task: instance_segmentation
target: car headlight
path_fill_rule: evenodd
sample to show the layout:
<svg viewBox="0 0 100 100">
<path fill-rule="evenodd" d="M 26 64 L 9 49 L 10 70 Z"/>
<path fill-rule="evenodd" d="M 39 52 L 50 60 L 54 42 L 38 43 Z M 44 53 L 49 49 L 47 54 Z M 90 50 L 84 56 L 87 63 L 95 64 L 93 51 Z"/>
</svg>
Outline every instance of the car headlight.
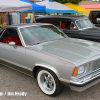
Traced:
<svg viewBox="0 0 100 100">
<path fill-rule="evenodd" d="M 85 68 L 84 64 L 82 67 L 81 65 L 78 69 L 78 74 L 80 74 L 84 73 L 85 69 Z"/>
</svg>

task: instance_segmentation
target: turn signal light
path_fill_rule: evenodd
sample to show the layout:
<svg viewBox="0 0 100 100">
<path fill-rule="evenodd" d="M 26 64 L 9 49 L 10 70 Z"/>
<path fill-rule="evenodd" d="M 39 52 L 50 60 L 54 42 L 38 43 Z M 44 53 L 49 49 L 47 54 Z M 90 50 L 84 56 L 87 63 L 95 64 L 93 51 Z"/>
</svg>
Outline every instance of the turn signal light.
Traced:
<svg viewBox="0 0 100 100">
<path fill-rule="evenodd" d="M 77 70 L 79 68 L 75 67 L 73 74 L 73 76 L 76 76 Z"/>
</svg>

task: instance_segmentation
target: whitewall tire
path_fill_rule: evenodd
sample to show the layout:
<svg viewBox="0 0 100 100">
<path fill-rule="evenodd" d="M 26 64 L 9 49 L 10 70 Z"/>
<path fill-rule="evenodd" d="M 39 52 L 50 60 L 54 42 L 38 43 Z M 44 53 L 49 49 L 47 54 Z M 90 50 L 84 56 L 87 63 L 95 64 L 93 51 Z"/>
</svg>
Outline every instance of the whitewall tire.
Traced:
<svg viewBox="0 0 100 100">
<path fill-rule="evenodd" d="M 41 68 L 38 70 L 37 77 L 37 81 L 39 86 L 43 93 L 45 93 L 45 94 L 50 96 L 54 96 L 60 93 L 63 88 L 63 87 L 56 76 L 51 70 L 45 68 Z"/>
</svg>

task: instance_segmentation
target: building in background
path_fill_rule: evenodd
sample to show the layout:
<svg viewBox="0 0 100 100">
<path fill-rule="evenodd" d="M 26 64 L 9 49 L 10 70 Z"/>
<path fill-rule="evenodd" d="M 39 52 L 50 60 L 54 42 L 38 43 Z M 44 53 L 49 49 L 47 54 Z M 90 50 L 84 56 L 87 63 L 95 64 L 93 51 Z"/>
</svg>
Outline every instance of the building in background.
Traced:
<svg viewBox="0 0 100 100">
<path fill-rule="evenodd" d="M 90 11 L 93 10 L 100 10 L 100 0 L 88 0 L 80 2 L 80 4 L 79 5 L 87 10 L 87 12 L 84 12 L 83 15 L 89 15 Z"/>
<path fill-rule="evenodd" d="M 84 1 L 84 0 L 78 4 L 80 5 L 84 5 L 95 4 L 100 4 L 100 0 L 88 0 Z"/>
</svg>

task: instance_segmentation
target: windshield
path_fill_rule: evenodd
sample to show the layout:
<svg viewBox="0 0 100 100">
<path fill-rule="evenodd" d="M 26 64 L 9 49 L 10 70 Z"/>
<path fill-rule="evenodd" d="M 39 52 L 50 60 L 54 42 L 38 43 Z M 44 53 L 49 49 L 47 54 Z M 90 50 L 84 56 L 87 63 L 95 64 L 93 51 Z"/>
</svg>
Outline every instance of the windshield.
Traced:
<svg viewBox="0 0 100 100">
<path fill-rule="evenodd" d="M 87 28 L 85 29 L 93 27 L 93 24 L 88 20 L 90 19 L 84 19 L 82 20 L 77 20 L 76 23 L 78 25 L 79 29 L 82 29 Z"/>
<path fill-rule="evenodd" d="M 67 36 L 60 31 L 60 30 L 55 27 L 51 25 L 43 25 L 41 26 L 34 26 L 28 27 L 20 28 L 20 31 L 22 35 L 26 45 L 31 45 L 44 42 L 55 40 L 64 38 Z"/>
</svg>

